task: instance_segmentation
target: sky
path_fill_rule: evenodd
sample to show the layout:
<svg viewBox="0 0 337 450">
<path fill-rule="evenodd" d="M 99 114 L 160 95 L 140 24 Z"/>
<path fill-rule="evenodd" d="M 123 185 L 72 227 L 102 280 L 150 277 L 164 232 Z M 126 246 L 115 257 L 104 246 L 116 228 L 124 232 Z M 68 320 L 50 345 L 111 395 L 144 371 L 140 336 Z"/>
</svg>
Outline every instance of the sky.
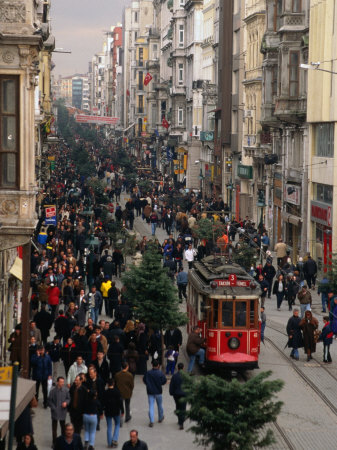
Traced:
<svg viewBox="0 0 337 450">
<path fill-rule="evenodd" d="M 67 51 L 71 51 L 71 54 L 53 53 L 52 59 L 56 66 L 53 71 L 54 75 L 58 78 L 59 75 L 66 76 L 78 73 L 86 73 L 88 70 L 88 63 L 94 54 L 102 50 L 102 45 L 104 37 L 104 31 L 110 30 L 110 27 L 118 22 L 122 22 L 122 17 L 124 6 L 129 6 L 132 0 L 52 0 L 50 13 L 52 32 L 55 38 L 55 45 L 56 49 L 62 48 Z"/>
</svg>

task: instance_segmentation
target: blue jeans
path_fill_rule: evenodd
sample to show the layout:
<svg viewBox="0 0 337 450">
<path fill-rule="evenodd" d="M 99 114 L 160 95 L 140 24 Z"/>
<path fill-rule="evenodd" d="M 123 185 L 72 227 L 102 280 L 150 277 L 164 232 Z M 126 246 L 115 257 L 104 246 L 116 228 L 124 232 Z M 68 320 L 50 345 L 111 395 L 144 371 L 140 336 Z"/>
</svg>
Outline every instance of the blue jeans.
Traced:
<svg viewBox="0 0 337 450">
<path fill-rule="evenodd" d="M 156 228 L 157 224 L 155 223 L 151 223 L 151 228 L 152 234 L 154 237 L 156 230 Z"/>
<path fill-rule="evenodd" d="M 173 376 L 174 372 L 176 363 L 175 359 L 174 361 L 167 360 L 166 370 L 166 374 L 167 376 L 170 372 Z"/>
<path fill-rule="evenodd" d="M 299 357 L 299 353 L 297 348 L 293 348 L 290 355 L 295 357 L 297 360 Z"/>
<path fill-rule="evenodd" d="M 106 416 L 107 428 L 107 441 L 108 445 L 112 445 L 112 441 L 118 442 L 120 426 L 120 415 L 116 416 L 112 417 Z M 115 424 L 113 436 L 112 433 L 112 420 L 114 421 L 114 426 Z"/>
<path fill-rule="evenodd" d="M 326 307 L 328 304 L 328 294 L 326 293 L 322 293 L 321 296 L 322 305 L 322 309 L 325 313 L 326 311 Z"/>
<path fill-rule="evenodd" d="M 85 441 L 85 442 L 89 442 L 89 445 L 94 446 L 95 444 L 95 439 L 97 423 L 97 415 L 95 414 L 92 415 L 88 414 L 83 414 L 84 437 Z"/>
<path fill-rule="evenodd" d="M 192 372 L 195 362 L 196 356 L 199 356 L 199 362 L 200 364 L 204 364 L 205 356 L 205 350 L 202 348 L 200 348 L 198 352 L 195 354 L 190 356 L 187 372 L 190 373 Z"/>
<path fill-rule="evenodd" d="M 306 311 L 311 309 L 310 304 L 310 303 L 308 304 L 300 304 L 301 315 L 301 319 L 302 317 L 303 319 L 305 312 Z"/>
<path fill-rule="evenodd" d="M 155 401 L 157 404 L 159 421 L 163 419 L 164 415 L 164 413 L 162 405 L 162 394 L 152 395 L 148 394 L 149 411 L 149 415 L 150 423 L 154 423 L 154 407 Z"/>
</svg>

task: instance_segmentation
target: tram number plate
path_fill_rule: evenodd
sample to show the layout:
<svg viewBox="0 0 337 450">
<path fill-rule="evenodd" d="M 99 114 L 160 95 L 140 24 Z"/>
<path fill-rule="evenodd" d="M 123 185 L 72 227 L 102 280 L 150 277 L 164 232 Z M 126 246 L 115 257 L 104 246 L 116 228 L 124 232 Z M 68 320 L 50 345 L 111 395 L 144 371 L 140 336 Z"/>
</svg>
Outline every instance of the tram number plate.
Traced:
<svg viewBox="0 0 337 450">
<path fill-rule="evenodd" d="M 237 278 L 235 274 L 231 274 L 228 279 L 219 279 L 213 280 L 217 283 L 218 287 L 226 287 L 230 286 L 235 287 L 249 287 L 251 281 L 249 280 L 237 280 Z"/>
</svg>

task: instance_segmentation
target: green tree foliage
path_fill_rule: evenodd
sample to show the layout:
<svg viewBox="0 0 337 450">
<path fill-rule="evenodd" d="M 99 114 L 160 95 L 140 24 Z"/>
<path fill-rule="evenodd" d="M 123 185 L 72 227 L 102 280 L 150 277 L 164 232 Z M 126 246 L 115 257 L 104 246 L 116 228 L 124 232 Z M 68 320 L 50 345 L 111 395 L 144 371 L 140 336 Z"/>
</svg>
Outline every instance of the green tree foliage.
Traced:
<svg viewBox="0 0 337 450">
<path fill-rule="evenodd" d="M 332 289 L 332 292 L 337 293 L 337 253 L 333 253 L 331 261 L 331 265 L 327 265 L 327 277 L 329 281 L 329 288 Z"/>
<path fill-rule="evenodd" d="M 275 442 L 272 430 L 264 430 L 265 425 L 276 420 L 282 406 L 282 402 L 274 400 L 275 394 L 281 390 L 284 384 L 282 380 L 265 381 L 271 375 L 271 371 L 261 373 L 244 384 L 235 379 L 230 382 L 214 375 L 196 378 L 184 376 L 184 389 L 187 394 L 187 400 L 190 406 L 187 415 L 195 424 L 190 429 L 196 436 L 195 440 L 199 445 L 210 446 L 212 450 L 251 450 L 257 447 L 264 447 Z"/>
<path fill-rule="evenodd" d="M 233 251 L 232 258 L 233 262 L 237 263 L 247 271 L 249 271 L 251 267 L 251 266 L 255 264 L 257 259 L 257 253 L 256 248 L 251 247 L 251 246 L 244 242 L 243 242 Z"/>
<path fill-rule="evenodd" d="M 226 232 L 226 225 L 218 221 L 213 222 L 212 220 L 205 218 L 201 218 L 196 224 L 193 228 L 193 231 L 199 239 L 205 239 L 210 241 L 214 241 L 214 242 Z"/>
<path fill-rule="evenodd" d="M 131 299 L 135 307 L 136 315 L 139 319 L 144 320 L 150 327 L 161 330 L 162 342 L 162 348 L 164 351 L 164 345 L 163 332 L 172 326 L 177 327 L 187 323 L 187 315 L 179 311 L 179 302 L 176 289 L 167 275 L 167 269 L 162 267 L 162 258 L 155 245 L 149 244 L 148 250 L 144 253 L 142 261 L 138 267 L 134 265 L 130 266 L 130 270 L 125 273 L 122 280 L 126 290 L 126 296 Z"/>
</svg>

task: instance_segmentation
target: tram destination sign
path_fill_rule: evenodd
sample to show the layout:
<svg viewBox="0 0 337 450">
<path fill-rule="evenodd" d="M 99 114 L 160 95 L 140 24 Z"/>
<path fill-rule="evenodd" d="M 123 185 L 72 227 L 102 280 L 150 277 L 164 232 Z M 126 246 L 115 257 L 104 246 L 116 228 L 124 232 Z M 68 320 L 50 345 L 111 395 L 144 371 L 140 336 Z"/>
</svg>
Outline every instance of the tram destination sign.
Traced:
<svg viewBox="0 0 337 450">
<path fill-rule="evenodd" d="M 219 288 L 220 287 L 250 287 L 251 280 L 238 280 L 235 274 L 229 275 L 229 279 L 215 279 L 214 282 L 216 282 Z"/>
</svg>

